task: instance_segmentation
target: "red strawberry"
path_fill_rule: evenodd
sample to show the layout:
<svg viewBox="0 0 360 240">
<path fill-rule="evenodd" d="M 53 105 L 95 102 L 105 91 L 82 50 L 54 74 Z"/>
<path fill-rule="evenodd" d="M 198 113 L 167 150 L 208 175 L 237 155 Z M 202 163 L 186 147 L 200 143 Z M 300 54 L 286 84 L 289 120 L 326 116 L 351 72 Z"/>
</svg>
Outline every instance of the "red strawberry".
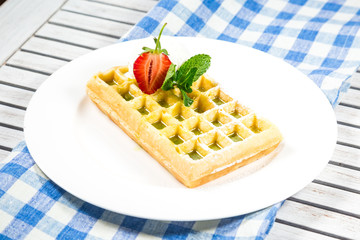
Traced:
<svg viewBox="0 0 360 240">
<path fill-rule="evenodd" d="M 133 70 L 134 75 L 139 87 L 143 92 L 147 94 L 151 94 L 157 91 L 162 85 L 165 79 L 168 70 L 172 62 L 169 60 L 167 51 L 165 49 L 161 49 L 160 41 L 160 37 L 164 28 L 166 25 L 165 23 L 159 34 L 158 38 L 154 38 L 156 46 L 154 50 L 146 47 L 143 47 L 144 52 L 138 57 L 134 63 Z"/>
</svg>

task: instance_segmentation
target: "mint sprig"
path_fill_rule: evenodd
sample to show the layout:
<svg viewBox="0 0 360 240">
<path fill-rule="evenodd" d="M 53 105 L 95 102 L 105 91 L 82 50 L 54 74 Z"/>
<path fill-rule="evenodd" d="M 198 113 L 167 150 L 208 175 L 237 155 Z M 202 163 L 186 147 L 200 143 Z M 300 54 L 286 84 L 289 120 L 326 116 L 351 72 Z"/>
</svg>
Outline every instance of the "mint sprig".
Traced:
<svg viewBox="0 0 360 240">
<path fill-rule="evenodd" d="M 208 54 L 197 54 L 189 59 L 184 63 L 180 67 L 177 71 L 175 64 L 171 64 L 169 68 L 163 84 L 161 88 L 165 91 L 167 91 L 178 87 L 182 94 L 184 104 L 187 108 L 192 105 L 193 101 L 187 94 L 192 92 L 191 85 L 197 80 L 207 71 L 210 66 L 211 58 Z"/>
</svg>

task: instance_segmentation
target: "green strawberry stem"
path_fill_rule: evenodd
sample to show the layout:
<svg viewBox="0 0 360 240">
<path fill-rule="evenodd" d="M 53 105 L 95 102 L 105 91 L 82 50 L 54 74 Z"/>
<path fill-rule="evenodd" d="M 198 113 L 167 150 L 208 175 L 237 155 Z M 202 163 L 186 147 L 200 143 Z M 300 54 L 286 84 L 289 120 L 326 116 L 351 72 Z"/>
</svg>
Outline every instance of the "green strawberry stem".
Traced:
<svg viewBox="0 0 360 240">
<path fill-rule="evenodd" d="M 166 22 L 161 29 L 158 37 L 156 40 L 156 46 L 154 52 L 154 53 L 158 54 L 162 53 L 162 51 L 160 43 L 160 38 L 164 29 L 167 24 Z"/>
<path fill-rule="evenodd" d="M 155 45 L 155 49 L 152 49 L 148 47 L 145 47 L 141 48 L 145 51 L 143 53 L 160 54 L 165 53 L 163 54 L 168 55 L 168 53 L 166 49 L 161 49 L 160 38 L 164 29 L 167 24 L 166 22 L 161 29 L 159 34 L 158 38 L 155 38 L 154 36 L 154 40 L 156 47 Z"/>
</svg>

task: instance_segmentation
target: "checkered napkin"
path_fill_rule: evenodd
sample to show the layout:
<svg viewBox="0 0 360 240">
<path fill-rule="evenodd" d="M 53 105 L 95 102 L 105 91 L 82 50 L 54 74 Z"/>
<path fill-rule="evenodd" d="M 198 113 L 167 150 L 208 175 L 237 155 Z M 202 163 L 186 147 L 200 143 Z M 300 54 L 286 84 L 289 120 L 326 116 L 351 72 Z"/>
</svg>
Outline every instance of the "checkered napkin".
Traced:
<svg viewBox="0 0 360 240">
<path fill-rule="evenodd" d="M 230 0 L 226 1 L 162 0 L 124 37 L 122 41 L 157 35 L 163 23 L 168 22 L 164 34 L 168 35 L 205 37 L 229 41 L 249 46 L 283 59 L 291 64 L 310 77 L 325 93 L 331 104 L 335 105 L 338 101 L 340 93 L 347 89 L 346 79 L 353 73 L 360 64 L 359 40 L 360 13 L 357 0 L 352 1 L 290 0 Z M 25 142 L 21 142 L 5 161 L 0 162 L 0 239 L 147 239 L 264 239 L 270 230 L 275 218 L 276 213 L 282 202 L 270 207 L 250 214 L 225 219 L 196 222 L 167 222 L 142 219 L 115 213 L 105 210 L 78 199 L 57 186 L 41 172 L 28 152 Z"/>
<path fill-rule="evenodd" d="M 325 94 L 334 107 L 338 102 L 340 94 L 346 91 L 349 86 L 346 81 L 356 70 L 360 64 L 360 36 L 358 32 L 360 25 L 360 2 L 356 0 L 239 0 L 212 1 L 184 0 L 179 1 L 171 0 L 163 0 L 124 37 L 123 41 L 157 35 L 164 22 L 168 23 L 164 31 L 164 35 L 184 36 L 195 36 L 223 40 L 241 44 L 263 51 L 282 59 L 291 64 L 305 74 L 317 84 Z"/>
</svg>

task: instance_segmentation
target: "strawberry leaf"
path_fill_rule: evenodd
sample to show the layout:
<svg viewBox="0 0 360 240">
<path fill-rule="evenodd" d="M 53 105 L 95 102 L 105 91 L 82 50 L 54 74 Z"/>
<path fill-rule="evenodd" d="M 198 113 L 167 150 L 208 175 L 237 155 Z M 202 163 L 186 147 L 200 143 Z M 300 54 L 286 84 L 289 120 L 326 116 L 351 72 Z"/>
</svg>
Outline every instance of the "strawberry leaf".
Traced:
<svg viewBox="0 0 360 240">
<path fill-rule="evenodd" d="M 166 49 L 161 49 L 161 53 L 164 53 L 165 55 L 169 55 Z"/>
<path fill-rule="evenodd" d="M 153 51 L 155 50 L 148 47 L 144 47 L 141 49 L 145 51 L 141 52 L 144 53 Z"/>
</svg>

